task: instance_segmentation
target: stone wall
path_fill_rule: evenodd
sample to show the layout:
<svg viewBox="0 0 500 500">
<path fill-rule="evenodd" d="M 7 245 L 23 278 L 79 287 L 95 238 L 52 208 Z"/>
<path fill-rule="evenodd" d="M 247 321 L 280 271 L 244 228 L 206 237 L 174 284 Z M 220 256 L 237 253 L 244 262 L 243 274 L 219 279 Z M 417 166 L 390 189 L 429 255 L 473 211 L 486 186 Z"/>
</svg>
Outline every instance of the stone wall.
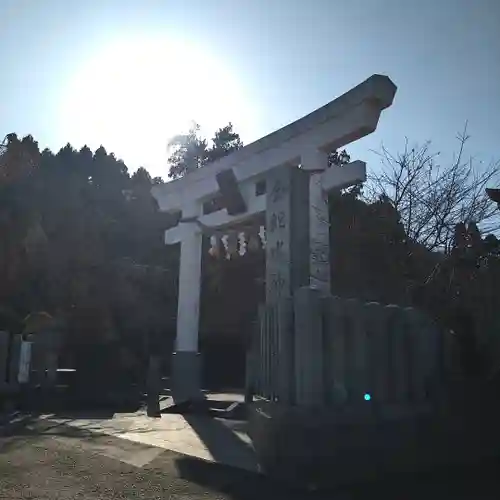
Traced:
<svg viewBox="0 0 500 500">
<path fill-rule="evenodd" d="M 485 406 L 484 400 L 465 411 L 462 405 L 451 405 L 443 411 L 409 413 L 405 415 L 377 414 L 372 411 L 342 413 L 330 408 L 318 409 L 286 405 L 257 398 L 249 410 L 249 431 L 262 471 L 276 478 L 304 486 L 333 487 L 405 474 L 414 475 L 419 472 L 458 465 L 475 464 L 480 460 L 487 460 L 498 456 L 500 433 L 497 423 L 500 414 L 497 408 Z"/>
</svg>

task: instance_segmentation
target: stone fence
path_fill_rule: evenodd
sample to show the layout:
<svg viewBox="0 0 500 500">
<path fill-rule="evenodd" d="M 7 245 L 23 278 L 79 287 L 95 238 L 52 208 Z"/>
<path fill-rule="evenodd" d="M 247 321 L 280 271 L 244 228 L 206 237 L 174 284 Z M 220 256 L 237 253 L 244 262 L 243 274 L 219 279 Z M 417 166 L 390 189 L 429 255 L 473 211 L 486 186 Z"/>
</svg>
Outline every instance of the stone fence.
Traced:
<svg viewBox="0 0 500 500">
<path fill-rule="evenodd" d="M 447 337 L 440 332 L 430 319 L 415 309 L 375 303 L 364 303 L 357 300 L 321 295 L 319 291 L 309 288 L 300 288 L 292 299 L 283 299 L 278 303 L 261 307 L 257 332 L 251 355 L 250 369 L 254 394 L 271 401 L 300 406 L 338 407 L 355 409 L 368 406 L 396 410 L 412 409 L 444 397 L 444 386 L 447 375 L 453 370 L 454 356 L 451 345 L 447 345 Z"/>
</svg>

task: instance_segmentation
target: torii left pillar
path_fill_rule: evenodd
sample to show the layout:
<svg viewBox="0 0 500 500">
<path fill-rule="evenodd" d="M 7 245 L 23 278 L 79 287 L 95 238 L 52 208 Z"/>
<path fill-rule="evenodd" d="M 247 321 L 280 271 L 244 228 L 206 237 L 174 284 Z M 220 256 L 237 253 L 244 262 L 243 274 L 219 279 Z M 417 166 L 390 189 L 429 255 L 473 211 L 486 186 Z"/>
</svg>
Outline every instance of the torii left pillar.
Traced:
<svg viewBox="0 0 500 500">
<path fill-rule="evenodd" d="M 198 342 L 201 278 L 202 246 L 202 231 L 196 222 L 179 222 L 182 230 L 179 281 L 177 319 L 177 330 L 174 354 L 172 360 L 172 374 L 171 387 L 174 399 L 178 401 L 198 399 L 202 398 L 201 387 L 201 363 Z M 182 219 L 196 218 L 199 214 L 199 206 L 194 204 L 183 209 Z"/>
</svg>

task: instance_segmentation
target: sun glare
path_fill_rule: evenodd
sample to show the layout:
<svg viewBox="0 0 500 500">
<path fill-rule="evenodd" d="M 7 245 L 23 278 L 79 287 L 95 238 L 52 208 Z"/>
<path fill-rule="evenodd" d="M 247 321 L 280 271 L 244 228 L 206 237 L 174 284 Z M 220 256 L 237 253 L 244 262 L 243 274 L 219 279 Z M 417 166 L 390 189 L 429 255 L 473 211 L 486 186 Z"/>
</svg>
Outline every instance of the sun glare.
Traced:
<svg viewBox="0 0 500 500">
<path fill-rule="evenodd" d="M 111 43 L 81 65 L 80 70 L 71 79 L 61 99 L 61 110 L 60 135 L 66 135 L 69 141 L 78 146 L 85 144 L 95 148 L 101 144 L 121 157 L 133 168 L 144 164 L 153 174 L 166 176 L 166 146 L 170 137 L 185 132 L 193 121 L 200 124 L 203 132 L 209 135 L 229 121 L 233 122 L 237 131 L 245 138 L 245 133 L 252 130 L 253 118 L 252 107 L 246 98 L 244 89 L 238 78 L 219 60 L 207 51 L 186 42 L 162 40 L 150 38 L 137 38 Z"/>
</svg>

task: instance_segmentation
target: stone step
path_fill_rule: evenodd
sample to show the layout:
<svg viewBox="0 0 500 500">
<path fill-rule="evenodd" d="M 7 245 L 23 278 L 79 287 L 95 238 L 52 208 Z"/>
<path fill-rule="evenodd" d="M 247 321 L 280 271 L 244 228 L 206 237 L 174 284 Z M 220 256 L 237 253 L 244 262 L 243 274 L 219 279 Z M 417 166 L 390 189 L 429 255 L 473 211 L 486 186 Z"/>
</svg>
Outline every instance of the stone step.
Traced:
<svg viewBox="0 0 500 500">
<path fill-rule="evenodd" d="M 246 406 L 243 402 L 237 401 L 224 401 L 212 399 L 204 399 L 197 401 L 189 401 L 175 402 L 170 398 L 167 403 L 162 405 L 161 413 L 166 414 L 172 413 L 179 414 L 190 414 L 207 415 L 212 417 L 238 420 L 242 420 L 246 418 Z"/>
</svg>

